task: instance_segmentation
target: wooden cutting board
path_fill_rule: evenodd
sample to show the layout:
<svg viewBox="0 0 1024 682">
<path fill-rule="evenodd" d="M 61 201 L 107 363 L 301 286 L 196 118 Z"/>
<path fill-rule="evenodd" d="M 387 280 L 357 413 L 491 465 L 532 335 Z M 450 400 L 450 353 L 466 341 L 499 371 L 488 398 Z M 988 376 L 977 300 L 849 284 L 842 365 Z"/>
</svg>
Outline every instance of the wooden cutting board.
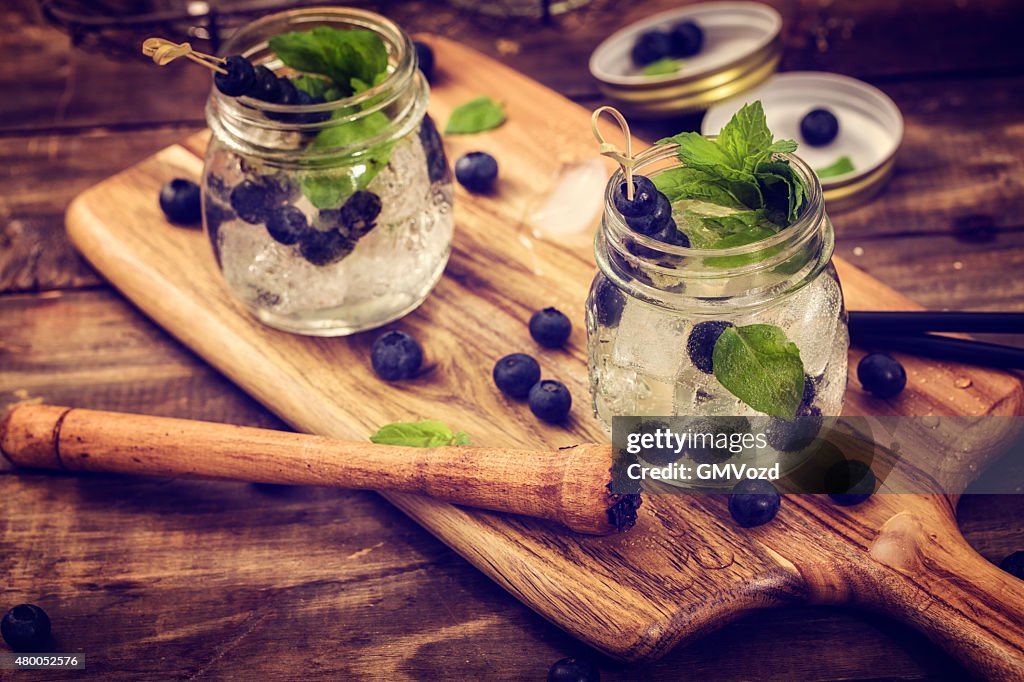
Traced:
<svg viewBox="0 0 1024 682">
<path fill-rule="evenodd" d="M 369 348 L 378 331 L 332 340 L 279 333 L 256 322 L 230 297 L 217 272 L 209 246 L 201 232 L 170 226 L 155 201 L 159 186 L 173 177 L 199 177 L 207 134 L 198 134 L 91 188 L 76 199 L 66 215 L 69 235 L 88 260 L 138 307 L 297 430 L 360 440 L 387 422 L 434 417 L 470 433 L 477 445 L 555 447 L 607 438 L 589 411 L 582 307 L 593 273 L 592 230 L 570 235 L 535 235 L 526 218 L 550 191 L 562 168 L 597 156 L 589 128 L 589 112 L 535 82 L 467 48 L 434 37 L 439 74 L 432 92 L 431 113 L 442 125 L 455 105 L 485 93 L 506 102 L 509 122 L 494 132 L 445 140 L 450 159 L 475 148 L 492 152 L 500 162 L 500 186 L 495 196 L 477 197 L 457 188 L 455 247 L 444 278 L 421 309 L 389 327 L 406 329 L 423 342 L 432 372 L 417 381 L 396 385 L 378 381 L 369 366 Z M 626 535 L 598 538 L 573 535 L 545 523 L 464 509 L 413 496 L 389 495 L 391 501 L 522 601 L 569 632 L 610 655 L 626 660 L 650 659 L 747 611 L 795 601 L 857 605 L 890 613 L 920 628 L 979 673 L 1010 679 L 1024 674 L 1024 585 L 985 561 L 965 543 L 956 526 L 952 495 L 878 495 L 860 506 L 842 509 L 817 496 L 788 496 L 774 522 L 748 531 L 732 524 L 722 498 L 690 496 L 650 496 L 642 507 L 637 527 Z M 957 415 L 1018 414 L 1023 399 L 1020 381 L 1005 373 L 903 357 L 909 376 L 908 389 L 894 401 L 868 398 L 851 380 L 846 409 L 851 414 Z M 524 405 L 507 401 L 492 386 L 490 375 L 495 359 L 520 350 L 539 357 L 545 375 L 565 381 L 576 401 L 567 427 L 539 424 Z M 913 308 L 910 301 L 837 258 L 849 309 Z M 551 304 L 566 312 L 576 324 L 567 350 L 542 350 L 530 339 L 526 323 L 533 311 Z M 979 451 L 951 475 L 961 490 L 988 461 Z M 851 350 L 851 368 L 860 355 Z"/>
</svg>

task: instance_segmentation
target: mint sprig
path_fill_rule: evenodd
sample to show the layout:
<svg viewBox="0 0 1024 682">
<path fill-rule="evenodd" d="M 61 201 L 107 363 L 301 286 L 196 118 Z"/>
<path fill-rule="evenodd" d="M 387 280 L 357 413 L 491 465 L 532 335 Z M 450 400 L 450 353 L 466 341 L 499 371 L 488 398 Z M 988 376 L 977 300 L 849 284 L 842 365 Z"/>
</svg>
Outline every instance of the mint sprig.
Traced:
<svg viewBox="0 0 1024 682">
<path fill-rule="evenodd" d="M 386 71 L 388 59 L 387 49 L 380 37 L 372 31 L 361 29 L 342 30 L 320 25 L 308 31 L 289 32 L 272 37 L 269 42 L 270 49 L 288 66 L 301 72 L 326 76 L 336 85 L 343 97 L 353 94 L 352 78 L 356 78 L 365 83 L 372 83 L 379 74 Z"/>
<path fill-rule="evenodd" d="M 804 368 L 798 347 L 788 339 L 784 331 L 779 326 L 764 324 L 727 328 L 718 339 L 713 350 L 712 362 L 714 375 L 727 390 L 752 408 L 769 415 L 790 419 L 795 416 L 802 399 L 804 387 Z"/>
<path fill-rule="evenodd" d="M 678 156 L 684 165 L 661 173 L 654 178 L 655 185 L 675 204 L 689 200 L 697 203 L 681 210 L 682 219 L 690 228 L 680 226 L 696 248 L 724 248 L 752 243 L 776 233 L 798 219 L 806 194 L 802 181 L 786 159 L 775 158 L 776 154 L 794 152 L 798 145 L 792 140 L 775 140 L 767 125 L 761 102 L 756 101 L 741 108 L 713 140 L 694 132 L 686 132 L 660 140 L 657 144 L 676 144 Z M 743 229 L 722 231 L 721 212 L 702 204 L 708 204 L 746 211 L 751 218 L 743 218 Z M 700 233 L 695 241 L 691 231 Z"/>
<path fill-rule="evenodd" d="M 435 420 L 424 420 L 416 422 L 399 422 L 385 425 L 369 438 L 372 443 L 414 447 L 429 448 L 453 445 L 461 446 L 470 444 L 470 437 L 464 431 L 454 432 L 445 423 Z"/>
<path fill-rule="evenodd" d="M 311 95 L 329 101 L 361 93 L 383 82 L 388 76 L 388 52 L 383 40 L 374 32 L 361 29 L 341 30 L 321 25 L 308 31 L 289 32 L 275 36 L 268 41 L 271 48 L 284 64 L 303 73 L 292 80 L 295 86 Z M 317 209 L 337 208 L 356 191 L 364 189 L 389 162 L 393 145 L 390 141 L 376 144 L 342 158 L 343 165 L 325 168 L 310 168 L 300 173 L 300 189 Z M 308 144 L 307 149 L 318 154 L 330 154 L 334 149 L 340 153 L 381 135 L 390 125 L 390 119 L 380 110 L 341 124 L 327 124 Z M 332 120 L 348 117 L 359 111 L 354 107 L 346 107 L 332 113 Z M 380 98 L 374 97 L 358 106 L 364 111 L 375 105 Z"/>
</svg>

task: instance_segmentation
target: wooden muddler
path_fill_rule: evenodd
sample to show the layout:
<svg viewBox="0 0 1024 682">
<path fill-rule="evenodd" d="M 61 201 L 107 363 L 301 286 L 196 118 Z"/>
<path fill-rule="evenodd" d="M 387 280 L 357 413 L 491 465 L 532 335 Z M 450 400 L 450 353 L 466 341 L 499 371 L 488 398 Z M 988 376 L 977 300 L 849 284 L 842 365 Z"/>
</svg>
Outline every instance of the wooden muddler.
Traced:
<svg viewBox="0 0 1024 682">
<path fill-rule="evenodd" d="M 13 407 L 0 425 L 0 451 L 14 466 L 75 471 L 128 473 L 159 476 L 212 478 L 265 483 L 328 486 L 421 494 L 456 504 L 552 520 L 580 533 L 605 534 L 629 529 L 635 522 L 639 495 L 616 495 L 610 491 L 612 455 L 609 445 L 583 445 L 556 451 L 541 451 L 453 446 L 426 449 L 344 441 L 309 435 L 204 422 L 39 405 L 22 405 Z"/>
</svg>

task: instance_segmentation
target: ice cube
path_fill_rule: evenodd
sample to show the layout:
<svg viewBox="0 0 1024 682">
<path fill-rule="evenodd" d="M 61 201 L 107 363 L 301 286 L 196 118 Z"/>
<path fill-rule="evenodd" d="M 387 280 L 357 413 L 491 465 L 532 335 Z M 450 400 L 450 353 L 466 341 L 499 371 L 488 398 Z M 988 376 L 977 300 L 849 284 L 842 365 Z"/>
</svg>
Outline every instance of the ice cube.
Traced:
<svg viewBox="0 0 1024 682">
<path fill-rule="evenodd" d="M 619 325 L 619 332 L 613 347 L 613 359 L 616 365 L 637 369 L 645 375 L 671 381 L 679 372 L 685 356 L 685 343 L 688 323 L 677 313 L 635 300 L 629 300 L 624 307 Z"/>
<path fill-rule="evenodd" d="M 841 291 L 837 282 L 828 276 L 821 276 L 795 294 L 781 301 L 761 317 L 758 322 L 777 325 L 785 331 L 788 338 L 799 347 L 806 374 L 813 376 L 820 375 L 831 357 L 839 323 L 840 310 L 842 303 Z"/>
</svg>

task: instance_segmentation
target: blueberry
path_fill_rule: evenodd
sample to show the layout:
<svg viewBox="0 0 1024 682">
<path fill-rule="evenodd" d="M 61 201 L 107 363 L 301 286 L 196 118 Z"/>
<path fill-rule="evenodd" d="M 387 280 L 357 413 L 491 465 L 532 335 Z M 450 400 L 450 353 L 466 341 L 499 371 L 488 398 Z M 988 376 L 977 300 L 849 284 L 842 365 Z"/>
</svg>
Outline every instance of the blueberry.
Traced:
<svg viewBox="0 0 1024 682">
<path fill-rule="evenodd" d="M 676 223 L 670 216 L 663 224 L 660 230 L 649 236 L 659 241 L 670 245 L 689 248 L 691 245 L 690 241 L 686 234 L 678 230 Z"/>
<path fill-rule="evenodd" d="M 1024 579 L 1024 551 L 1016 551 L 1003 559 L 999 564 L 999 568 L 1020 579 Z"/>
<path fill-rule="evenodd" d="M 804 389 L 801 402 L 801 406 L 808 407 L 812 404 L 816 394 L 817 386 L 815 380 L 809 375 L 805 374 L 804 381 Z"/>
<path fill-rule="evenodd" d="M 426 156 L 429 179 L 433 183 L 450 181 L 451 173 L 441 137 L 432 118 L 428 114 L 423 119 L 419 132 L 419 138 Z"/>
<path fill-rule="evenodd" d="M 702 30 L 694 21 L 684 21 L 673 26 L 670 32 L 671 46 L 671 51 L 674 56 L 679 57 L 689 57 L 699 53 L 703 45 L 704 35 Z"/>
<path fill-rule="evenodd" d="M 549 307 L 534 313 L 529 322 L 529 330 L 531 335 L 540 345 L 550 348 L 558 348 L 563 346 L 569 337 L 572 327 L 571 322 L 567 316 L 553 307 Z"/>
<path fill-rule="evenodd" d="M 172 222 L 180 224 L 195 224 L 201 220 L 201 195 L 199 185 L 189 180 L 177 178 L 166 183 L 161 189 L 159 195 L 159 204 L 168 219 Z"/>
<path fill-rule="evenodd" d="M 800 123 L 801 136 L 806 143 L 812 146 L 823 146 L 832 142 L 837 136 L 839 129 L 839 124 L 835 115 L 830 110 L 819 108 L 811 111 L 804 116 Z"/>
<path fill-rule="evenodd" d="M 372 345 L 371 358 L 373 368 L 379 377 L 387 381 L 395 381 L 409 379 L 415 376 L 421 367 L 423 359 L 423 352 L 421 346 L 413 337 L 406 333 L 398 331 L 390 331 L 377 338 Z"/>
<path fill-rule="evenodd" d="M 251 180 L 244 180 L 233 189 L 230 195 L 230 206 L 243 221 L 253 224 L 264 223 L 270 203 L 266 185 L 260 182 Z"/>
<path fill-rule="evenodd" d="M 498 165 L 496 159 L 486 152 L 474 151 L 461 156 L 455 163 L 455 174 L 458 181 L 468 190 L 475 193 L 482 193 L 490 191 L 493 187 L 498 174 Z"/>
<path fill-rule="evenodd" d="M 537 361 L 531 356 L 520 353 L 514 353 L 501 358 L 496 364 L 493 370 L 493 378 L 496 385 L 502 393 L 512 398 L 520 400 L 527 398 L 532 387 L 539 382 L 541 375 L 541 370 Z"/>
<path fill-rule="evenodd" d="M 246 94 L 260 100 L 275 103 L 279 101 L 281 96 L 281 86 L 278 78 L 270 69 L 263 65 L 259 65 L 254 68 L 254 79 L 251 87 Z"/>
<path fill-rule="evenodd" d="M 342 231 L 347 233 L 351 239 L 356 240 L 368 234 L 375 225 L 375 221 L 382 209 L 382 204 L 378 195 L 366 190 L 360 190 L 352 194 L 341 208 L 340 215 L 342 226 Z"/>
<path fill-rule="evenodd" d="M 730 495 L 728 505 L 730 513 L 735 521 L 744 528 L 748 528 L 762 525 L 772 520 L 776 515 L 780 507 L 781 497 L 777 490 L 771 482 L 760 479 L 744 479 L 737 484 Z"/>
<path fill-rule="evenodd" d="M 589 661 L 573 658 L 564 658 L 555 662 L 548 671 L 547 682 L 600 682 L 600 673 L 596 666 Z"/>
<path fill-rule="evenodd" d="M 672 41 L 668 33 L 660 31 L 648 31 L 639 36 L 631 51 L 632 60 L 636 66 L 641 67 L 669 56 L 672 51 Z"/>
<path fill-rule="evenodd" d="M 309 230 L 304 235 L 300 244 L 300 253 L 307 261 L 317 266 L 325 266 L 339 261 L 349 254 L 355 247 L 355 242 L 336 230 L 323 231 Z"/>
<path fill-rule="evenodd" d="M 877 398 L 886 399 L 897 395 L 905 388 L 907 380 L 906 373 L 903 367 L 894 357 L 881 353 L 873 353 L 862 358 L 857 367 L 857 376 L 863 388 Z"/>
<path fill-rule="evenodd" d="M 820 408 L 803 404 L 798 407 L 795 419 L 789 420 L 777 417 L 771 417 L 765 430 L 765 436 L 769 445 L 776 450 L 782 452 L 798 452 L 809 446 L 819 434 L 823 423 L 822 413 Z"/>
<path fill-rule="evenodd" d="M 687 351 L 690 359 L 697 368 L 702 372 L 709 374 L 713 373 L 713 353 L 714 347 L 722 333 L 727 329 L 734 326 L 731 322 L 718 320 L 701 322 L 693 327 L 687 341 Z"/>
<path fill-rule="evenodd" d="M 291 80 L 285 77 L 279 77 L 277 85 L 277 94 L 274 103 L 290 106 L 300 104 L 300 92 Z M 301 122 L 301 120 L 296 120 L 296 115 L 289 112 L 266 112 L 266 116 L 271 119 L 283 122 Z"/>
<path fill-rule="evenodd" d="M 212 197 L 222 201 L 229 201 L 229 189 L 223 177 L 216 173 L 211 172 L 206 179 L 206 187 L 208 194 Z"/>
<path fill-rule="evenodd" d="M 850 506 L 858 504 L 866 500 L 873 494 L 876 484 L 876 477 L 870 466 L 860 460 L 842 460 L 829 467 L 825 474 L 825 491 L 834 502 L 842 506 Z"/>
<path fill-rule="evenodd" d="M 421 70 L 428 81 L 432 81 L 434 72 L 435 56 L 431 47 L 425 43 L 418 41 L 412 41 L 417 57 L 419 69 Z"/>
<path fill-rule="evenodd" d="M 266 228 L 271 237 L 281 244 L 289 245 L 298 242 L 309 228 L 306 216 L 300 209 L 290 205 L 285 205 L 272 210 L 267 217 Z"/>
<path fill-rule="evenodd" d="M 308 112 L 310 113 L 296 114 L 292 115 L 291 121 L 297 123 L 309 124 L 323 122 L 330 118 L 330 112 Z M 296 105 L 307 106 L 318 104 L 323 104 L 326 100 L 322 97 L 315 97 L 304 91 L 297 89 L 297 96 Z"/>
<path fill-rule="evenodd" d="M 254 180 L 262 185 L 266 193 L 266 199 L 268 207 L 280 205 L 297 199 L 300 193 L 300 189 L 298 185 L 288 173 L 282 172 L 260 175 Z"/>
<path fill-rule="evenodd" d="M 630 201 L 628 197 L 626 181 L 619 184 L 613 195 L 613 202 L 616 208 L 626 219 L 650 213 L 655 208 L 657 197 L 660 193 L 652 182 L 646 177 L 638 175 L 633 175 L 634 197 Z"/>
<path fill-rule="evenodd" d="M 598 279 L 593 290 L 593 303 L 598 324 L 608 328 L 614 328 L 618 326 L 625 303 L 625 297 L 619 289 L 612 282 L 602 275 Z"/>
<path fill-rule="evenodd" d="M 552 380 L 545 380 L 537 383 L 530 389 L 528 396 L 529 407 L 535 416 L 546 422 L 553 423 L 558 423 L 564 420 L 568 414 L 571 406 L 571 396 L 567 388 L 560 382 Z"/>
<path fill-rule="evenodd" d="M 253 85 L 255 78 L 255 70 L 253 66 L 246 58 L 239 55 L 233 55 L 228 57 L 221 67 L 227 70 L 226 74 L 216 73 L 214 77 L 215 86 L 225 95 L 232 97 L 236 97 L 246 94 Z"/>
<path fill-rule="evenodd" d="M 644 214 L 626 217 L 626 223 L 635 232 L 649 236 L 664 229 L 668 221 L 672 220 L 672 207 L 667 197 L 659 191 L 655 196 L 652 209 Z"/>
<path fill-rule="evenodd" d="M 12 649 L 17 652 L 31 652 L 38 651 L 46 646 L 50 642 L 51 628 L 50 620 L 46 613 L 39 607 L 31 604 L 20 604 L 9 610 L 0 623 L 0 632 L 3 638 Z"/>
</svg>

